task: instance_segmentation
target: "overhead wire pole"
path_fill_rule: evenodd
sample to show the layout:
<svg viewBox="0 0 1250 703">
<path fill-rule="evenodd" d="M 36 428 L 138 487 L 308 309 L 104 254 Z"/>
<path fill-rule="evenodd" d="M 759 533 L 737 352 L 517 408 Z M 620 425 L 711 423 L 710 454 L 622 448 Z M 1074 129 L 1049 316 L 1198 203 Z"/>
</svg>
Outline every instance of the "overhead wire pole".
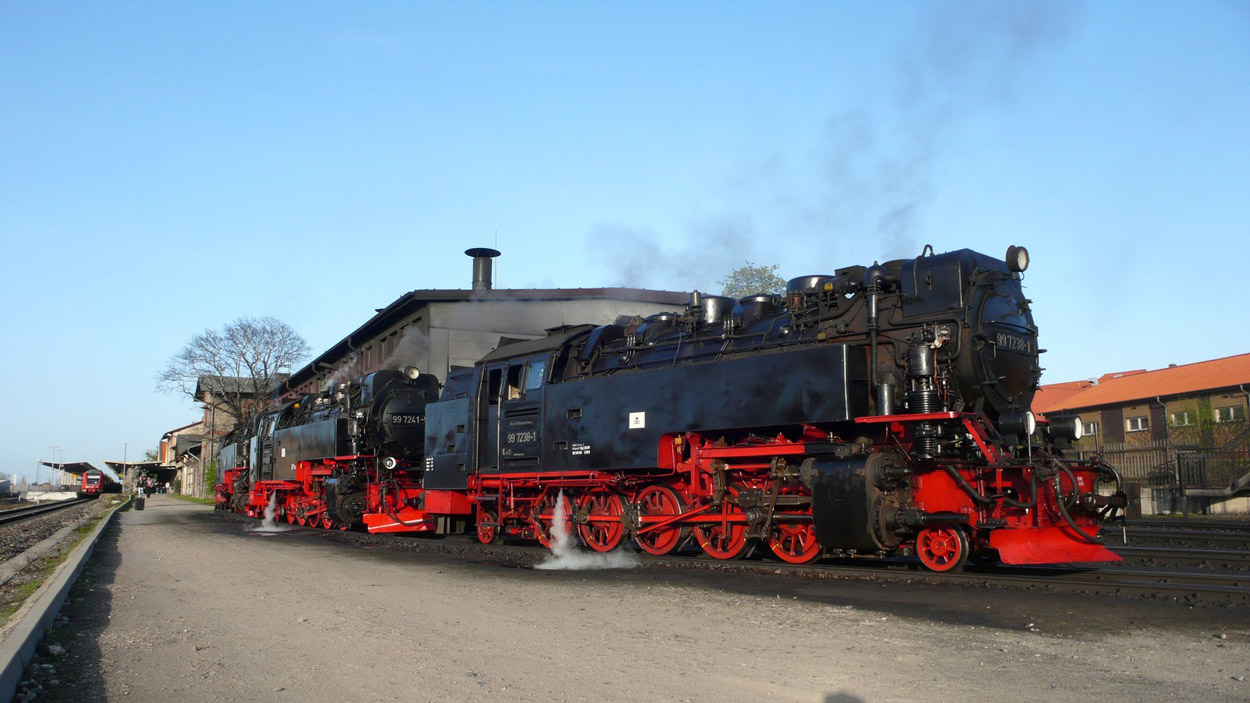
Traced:
<svg viewBox="0 0 1250 703">
<path fill-rule="evenodd" d="M 56 457 L 57 452 L 61 447 L 58 445 L 50 445 L 51 453 L 52 451 L 50 473 L 50 482 L 55 481 L 55 475 L 57 462 Z"/>
</svg>

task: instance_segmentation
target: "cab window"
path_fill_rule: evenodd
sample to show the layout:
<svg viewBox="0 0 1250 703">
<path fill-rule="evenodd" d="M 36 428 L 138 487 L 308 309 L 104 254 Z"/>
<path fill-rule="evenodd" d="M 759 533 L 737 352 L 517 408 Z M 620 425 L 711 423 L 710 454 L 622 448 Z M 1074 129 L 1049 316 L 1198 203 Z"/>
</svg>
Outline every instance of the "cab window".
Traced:
<svg viewBox="0 0 1250 703">
<path fill-rule="evenodd" d="M 520 363 L 508 368 L 506 392 L 505 399 L 510 400 L 519 398 L 521 394 L 521 374 L 524 367 Z"/>
<path fill-rule="evenodd" d="M 487 381 L 487 396 L 490 405 L 495 405 L 499 402 L 500 388 L 501 390 L 502 369 L 489 369 Z"/>
<path fill-rule="evenodd" d="M 525 381 L 524 390 L 528 391 L 540 388 L 543 383 L 545 370 L 547 362 L 545 358 L 531 362 L 528 367 Z"/>
</svg>

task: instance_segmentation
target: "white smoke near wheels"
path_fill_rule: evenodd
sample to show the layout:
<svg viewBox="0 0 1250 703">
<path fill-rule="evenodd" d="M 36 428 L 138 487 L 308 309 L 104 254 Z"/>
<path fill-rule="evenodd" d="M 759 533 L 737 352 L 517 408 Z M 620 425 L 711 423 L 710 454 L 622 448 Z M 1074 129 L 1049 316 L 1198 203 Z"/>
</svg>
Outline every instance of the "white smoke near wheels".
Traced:
<svg viewBox="0 0 1250 703">
<path fill-rule="evenodd" d="M 567 502 L 562 490 L 558 495 L 553 522 L 551 556 L 533 568 L 545 570 L 575 570 L 632 568 L 641 564 L 638 555 L 618 550 L 604 553 L 583 550 L 572 536 L 566 515 L 568 511 Z"/>
<path fill-rule="evenodd" d="M 276 507 L 277 493 L 271 493 L 270 498 L 264 513 L 264 518 L 259 526 L 246 528 L 251 532 L 256 533 L 274 533 L 288 531 L 294 528 L 288 525 L 281 525 L 276 522 L 277 505 Z"/>
</svg>

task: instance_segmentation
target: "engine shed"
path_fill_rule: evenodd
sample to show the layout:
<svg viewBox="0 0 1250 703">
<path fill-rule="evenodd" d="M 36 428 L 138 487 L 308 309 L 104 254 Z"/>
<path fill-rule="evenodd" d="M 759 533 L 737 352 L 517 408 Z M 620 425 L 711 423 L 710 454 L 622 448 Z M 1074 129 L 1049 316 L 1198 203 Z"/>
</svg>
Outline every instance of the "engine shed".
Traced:
<svg viewBox="0 0 1250 703">
<path fill-rule="evenodd" d="M 608 324 L 623 316 L 645 316 L 682 308 L 689 301 L 690 293 L 629 288 L 532 289 L 495 289 L 491 283 L 492 259 L 500 254 L 492 249 L 475 248 L 466 252 L 473 260 L 473 284 L 471 289 L 436 289 L 412 290 L 378 311 L 369 320 L 291 375 L 276 395 L 283 399 L 320 391 L 325 385 L 381 370 L 400 370 L 411 364 L 444 383 L 450 371 L 471 366 L 479 359 L 504 343 L 545 337 L 547 329 L 576 324 Z"/>
</svg>

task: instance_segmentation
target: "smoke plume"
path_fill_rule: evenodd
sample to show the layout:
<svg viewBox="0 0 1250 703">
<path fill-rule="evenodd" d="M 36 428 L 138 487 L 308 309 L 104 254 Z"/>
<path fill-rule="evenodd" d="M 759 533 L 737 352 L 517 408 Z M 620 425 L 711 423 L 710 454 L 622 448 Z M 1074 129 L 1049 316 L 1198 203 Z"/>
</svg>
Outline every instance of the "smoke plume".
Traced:
<svg viewBox="0 0 1250 703">
<path fill-rule="evenodd" d="M 784 277 L 831 271 L 835 267 L 918 255 L 922 245 L 929 206 L 940 194 L 939 165 L 959 162 L 961 145 L 977 137 L 970 132 L 974 117 L 1017 100 L 1027 69 L 1069 35 L 1068 5 L 1041 1 L 1005 3 L 973 0 L 922 5 L 924 14 L 913 34 L 904 37 L 879 78 L 879 91 L 822 118 L 821 137 L 806 149 L 790 153 L 745 155 L 737 173 L 728 173 L 723 181 L 737 185 L 724 197 L 734 205 L 676 232 L 658 232 L 644 225 L 600 223 L 589 231 L 586 242 L 618 277 L 616 285 L 704 289 L 747 261 L 782 264 Z"/>
</svg>

